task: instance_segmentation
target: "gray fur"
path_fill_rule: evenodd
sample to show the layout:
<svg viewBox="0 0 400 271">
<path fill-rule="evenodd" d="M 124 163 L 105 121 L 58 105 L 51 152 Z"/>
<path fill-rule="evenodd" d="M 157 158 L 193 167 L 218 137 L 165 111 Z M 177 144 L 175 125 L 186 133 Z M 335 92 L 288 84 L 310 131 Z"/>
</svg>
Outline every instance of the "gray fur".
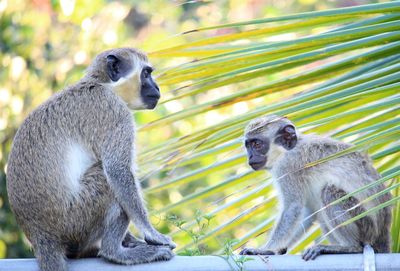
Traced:
<svg viewBox="0 0 400 271">
<path fill-rule="evenodd" d="M 294 148 L 289 150 L 271 143 L 266 158 L 265 166 L 271 173 L 279 193 L 282 209 L 277 223 L 267 243 L 259 249 L 245 248 L 240 254 L 279 254 L 300 237 L 299 231 L 304 231 L 311 225 L 310 221 L 304 221 L 304 213 L 317 211 L 331 202 L 355 190 L 380 178 L 378 172 L 373 168 L 371 160 L 366 154 L 359 152 L 353 152 L 332 160 L 318 164 L 312 167 L 304 168 L 308 163 L 313 162 L 353 146 L 330 138 L 312 135 L 304 135 L 296 130 L 297 142 Z M 332 245 L 328 246 L 317 245 L 306 250 L 303 255 L 304 260 L 314 259 L 318 255 L 324 253 L 353 253 L 362 252 L 364 245 L 369 244 L 379 253 L 390 252 L 391 241 L 390 236 L 391 214 L 390 208 L 386 207 L 351 224 L 334 230 L 328 237 Z M 375 186 L 344 201 L 321 211 L 315 216 L 324 232 L 327 233 L 344 221 L 380 204 L 390 199 L 391 195 L 387 193 L 368 203 L 355 207 L 364 199 L 384 189 L 384 185 L 380 184 Z M 293 125 L 288 119 L 274 115 L 270 115 L 251 121 L 245 131 L 245 138 L 263 138 L 273 142 L 279 130 L 286 125 Z"/>
<path fill-rule="evenodd" d="M 106 56 L 111 53 L 131 62 L 132 71 L 148 60 L 144 54 L 132 48 L 121 48 L 103 52 L 96 57 L 86 74 L 80 81 L 56 94 L 30 114 L 18 130 L 14 140 L 8 163 L 7 180 L 7 188 L 10 202 L 19 224 L 32 244 L 42 271 L 66 271 L 65 257 L 73 257 L 94 256 L 98 253 L 107 260 L 124 264 L 133 264 L 161 260 L 167 260 L 174 256 L 170 249 L 176 247 L 168 236 L 162 235 L 150 224 L 141 194 L 139 182 L 135 176 L 134 122 L 126 101 L 116 95 L 113 84 L 105 72 Z M 131 89 L 133 97 L 140 96 L 140 83 L 135 75 L 120 81 L 118 87 L 124 86 L 124 91 Z M 131 219 L 150 244 L 136 240 L 130 234 L 126 235 L 128 224 Z"/>
</svg>

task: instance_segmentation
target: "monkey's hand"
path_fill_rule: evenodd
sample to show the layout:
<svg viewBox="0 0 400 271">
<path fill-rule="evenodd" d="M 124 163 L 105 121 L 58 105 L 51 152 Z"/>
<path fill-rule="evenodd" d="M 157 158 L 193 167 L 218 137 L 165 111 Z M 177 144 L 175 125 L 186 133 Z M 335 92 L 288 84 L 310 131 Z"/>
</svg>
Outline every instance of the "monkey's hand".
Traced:
<svg viewBox="0 0 400 271">
<path fill-rule="evenodd" d="M 176 245 L 169 236 L 164 235 L 155 230 L 154 229 L 151 233 L 147 234 L 145 234 L 144 239 L 145 240 L 147 244 L 156 245 L 161 245 L 168 246 L 172 249 L 176 248 Z"/>
<path fill-rule="evenodd" d="M 244 248 L 240 253 L 240 255 L 280 255 L 285 254 L 287 249 L 286 248 L 275 251 L 273 250 L 258 248 L 260 249 L 252 248 Z"/>
<path fill-rule="evenodd" d="M 321 246 L 315 245 L 317 246 L 315 246 L 308 248 L 303 252 L 302 257 L 305 261 L 312 260 L 313 260 L 319 255 L 323 253 L 323 250 Z"/>
<path fill-rule="evenodd" d="M 135 237 L 129 232 L 127 232 L 123 241 L 122 240 L 122 245 L 125 247 L 132 248 L 136 247 L 140 245 L 146 244 L 146 242 L 139 240 Z"/>
</svg>

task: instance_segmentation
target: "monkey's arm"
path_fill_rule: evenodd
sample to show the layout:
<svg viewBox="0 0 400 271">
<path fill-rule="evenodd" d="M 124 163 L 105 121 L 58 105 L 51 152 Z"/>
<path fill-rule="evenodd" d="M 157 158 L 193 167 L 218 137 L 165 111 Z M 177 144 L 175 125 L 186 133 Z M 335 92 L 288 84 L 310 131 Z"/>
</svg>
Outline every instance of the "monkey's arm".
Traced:
<svg viewBox="0 0 400 271">
<path fill-rule="evenodd" d="M 302 218 L 294 235 L 289 241 L 288 243 L 291 244 L 293 244 L 299 240 L 310 228 L 316 219 L 316 215 L 310 216 L 312 213 L 312 211 L 308 208 L 307 207 L 303 209 L 303 211 Z"/>
<path fill-rule="evenodd" d="M 103 144 L 106 146 L 102 151 L 102 159 L 106 176 L 110 186 L 115 195 L 116 199 L 128 216 L 134 223 L 142 233 L 146 242 L 158 245 L 169 245 L 172 249 L 176 247 L 169 237 L 158 232 L 151 224 L 142 198 L 140 185 L 137 181 L 134 173 L 133 134 L 133 128 L 131 123 L 121 122 L 108 134 L 106 140 L 107 144 Z"/>
<path fill-rule="evenodd" d="M 253 255 L 261 255 L 284 254 L 286 251 L 291 241 L 296 236 L 296 231 L 300 226 L 303 211 L 305 207 L 304 196 L 301 191 L 301 188 L 295 186 L 296 182 L 298 185 L 298 180 L 291 180 L 289 176 L 280 180 L 281 200 L 283 204 L 282 209 L 275 227 L 271 234 L 269 240 L 265 245 L 258 249 L 246 248 L 240 254 Z"/>
<path fill-rule="evenodd" d="M 269 240 L 263 248 L 274 251 L 275 252 L 286 251 L 287 248 L 290 242 L 295 236 L 296 230 L 299 226 L 301 218 L 302 208 L 300 204 L 294 202 L 284 207 L 286 209 L 281 213 L 277 223 L 273 231 Z"/>
</svg>

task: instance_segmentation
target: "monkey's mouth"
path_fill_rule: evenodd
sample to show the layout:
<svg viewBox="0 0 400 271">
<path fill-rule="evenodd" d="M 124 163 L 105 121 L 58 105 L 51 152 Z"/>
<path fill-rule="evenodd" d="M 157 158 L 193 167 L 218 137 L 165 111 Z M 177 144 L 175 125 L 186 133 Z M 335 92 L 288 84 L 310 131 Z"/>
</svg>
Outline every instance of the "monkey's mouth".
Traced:
<svg viewBox="0 0 400 271">
<path fill-rule="evenodd" d="M 148 97 L 146 102 L 147 108 L 148 109 L 154 109 L 158 103 L 158 100 L 160 99 L 156 98 L 152 98 Z"/>
<path fill-rule="evenodd" d="M 251 166 L 253 170 L 258 170 L 264 167 L 265 163 L 253 163 L 249 165 Z"/>
<path fill-rule="evenodd" d="M 258 159 L 253 159 L 249 161 L 249 165 L 251 166 L 253 170 L 259 170 L 263 168 L 266 164 L 267 160 L 266 157 L 262 157 Z"/>
</svg>

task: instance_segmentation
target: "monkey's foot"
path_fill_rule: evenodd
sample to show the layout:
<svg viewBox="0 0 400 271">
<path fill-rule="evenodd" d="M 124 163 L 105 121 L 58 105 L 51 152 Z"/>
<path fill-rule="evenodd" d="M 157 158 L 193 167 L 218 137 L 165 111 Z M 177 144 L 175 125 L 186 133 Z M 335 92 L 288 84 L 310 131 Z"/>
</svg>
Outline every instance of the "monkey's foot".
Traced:
<svg viewBox="0 0 400 271">
<path fill-rule="evenodd" d="M 172 251 L 168 246 L 156 246 L 145 244 L 135 246 L 134 248 L 124 248 L 116 252 L 114 251 L 110 253 L 106 253 L 103 251 L 100 252 L 100 255 L 105 259 L 111 262 L 127 265 L 131 265 L 161 261 L 166 261 L 171 259 L 174 257 L 174 253 Z"/>
<path fill-rule="evenodd" d="M 157 246 L 158 250 L 155 254 L 150 257 L 150 262 L 159 261 L 167 261 L 173 258 L 175 255 L 172 251 L 170 247 L 166 246 Z"/>
<path fill-rule="evenodd" d="M 270 250 L 261 249 L 251 248 L 245 248 L 238 254 L 243 255 L 275 255 L 275 252 Z"/>
<path fill-rule="evenodd" d="M 162 234 L 157 231 L 155 231 L 150 234 L 145 234 L 145 235 L 144 239 L 147 244 L 159 246 L 167 246 L 171 249 L 172 249 L 176 248 L 176 244 L 174 243 L 170 237 Z"/>
<path fill-rule="evenodd" d="M 303 252 L 302 257 L 305 261 L 312 260 L 314 260 L 317 256 L 322 254 L 323 252 L 323 248 L 317 245 L 312 247 L 311 247 L 307 249 Z"/>
</svg>

